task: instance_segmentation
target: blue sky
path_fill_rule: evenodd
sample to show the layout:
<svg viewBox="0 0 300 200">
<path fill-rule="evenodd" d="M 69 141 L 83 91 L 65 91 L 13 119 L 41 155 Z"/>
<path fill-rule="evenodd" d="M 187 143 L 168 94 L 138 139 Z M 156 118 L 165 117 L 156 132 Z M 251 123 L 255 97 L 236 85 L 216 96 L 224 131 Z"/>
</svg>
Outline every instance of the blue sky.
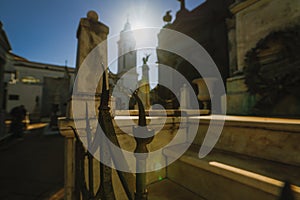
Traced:
<svg viewBox="0 0 300 200">
<path fill-rule="evenodd" d="M 0 17 L 12 47 L 12 52 L 33 61 L 53 64 L 64 65 L 67 59 L 68 65 L 73 67 L 75 66 L 77 42 L 76 37 L 76 33 L 79 21 L 81 17 L 85 17 L 88 10 L 94 10 L 98 12 L 101 21 L 110 27 L 110 36 L 119 33 L 126 21 L 128 14 L 133 27 L 161 27 L 163 24 L 162 18 L 167 10 L 172 10 L 173 19 L 181 4 L 176 0 L 2 0 L 0 8 Z M 186 0 L 186 8 L 192 9 L 201 4 L 204 0 Z"/>
</svg>

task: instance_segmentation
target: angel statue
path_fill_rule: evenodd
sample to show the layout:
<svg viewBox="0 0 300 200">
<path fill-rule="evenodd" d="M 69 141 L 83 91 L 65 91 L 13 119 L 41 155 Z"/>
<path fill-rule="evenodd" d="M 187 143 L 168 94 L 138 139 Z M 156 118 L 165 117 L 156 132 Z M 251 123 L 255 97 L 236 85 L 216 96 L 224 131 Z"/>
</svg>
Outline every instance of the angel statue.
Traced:
<svg viewBox="0 0 300 200">
<path fill-rule="evenodd" d="M 149 58 L 151 54 L 146 54 L 145 56 L 147 57 L 143 57 L 143 63 L 144 65 L 147 64 Z"/>
</svg>

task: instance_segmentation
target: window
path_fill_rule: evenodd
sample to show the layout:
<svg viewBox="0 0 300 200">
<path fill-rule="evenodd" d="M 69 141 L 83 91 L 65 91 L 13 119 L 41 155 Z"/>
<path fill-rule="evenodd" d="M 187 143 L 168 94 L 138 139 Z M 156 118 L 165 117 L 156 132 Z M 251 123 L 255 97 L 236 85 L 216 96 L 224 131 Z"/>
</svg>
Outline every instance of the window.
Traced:
<svg viewBox="0 0 300 200">
<path fill-rule="evenodd" d="M 9 100 L 19 100 L 19 95 L 11 94 L 9 96 Z"/>
<path fill-rule="evenodd" d="M 30 76 L 25 76 L 27 77 L 23 77 L 21 80 L 22 83 L 31 84 L 39 84 L 40 83 L 40 79 L 38 79 L 34 77 Z"/>
</svg>

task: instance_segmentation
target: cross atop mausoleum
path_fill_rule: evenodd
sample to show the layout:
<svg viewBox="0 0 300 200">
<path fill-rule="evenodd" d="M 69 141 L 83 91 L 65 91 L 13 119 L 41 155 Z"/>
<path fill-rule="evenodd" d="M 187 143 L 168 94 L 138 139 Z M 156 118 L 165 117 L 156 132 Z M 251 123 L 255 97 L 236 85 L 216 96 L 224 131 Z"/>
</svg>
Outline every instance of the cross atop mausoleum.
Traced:
<svg viewBox="0 0 300 200">
<path fill-rule="evenodd" d="M 181 10 L 185 10 L 186 9 L 185 4 L 185 0 L 178 0 L 181 4 Z"/>
</svg>

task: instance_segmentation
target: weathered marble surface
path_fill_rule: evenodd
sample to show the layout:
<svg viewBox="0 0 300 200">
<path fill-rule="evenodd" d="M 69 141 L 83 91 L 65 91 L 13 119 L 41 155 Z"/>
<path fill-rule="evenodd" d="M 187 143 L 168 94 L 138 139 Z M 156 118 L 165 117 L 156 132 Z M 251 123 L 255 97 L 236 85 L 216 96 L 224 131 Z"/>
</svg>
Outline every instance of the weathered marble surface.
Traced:
<svg viewBox="0 0 300 200">
<path fill-rule="evenodd" d="M 102 89 L 101 85 L 102 81 L 98 81 L 100 77 L 100 73 L 102 66 L 107 67 L 107 43 L 106 39 L 109 32 L 109 27 L 99 21 L 98 14 L 94 11 L 88 11 L 86 18 L 81 18 L 78 29 L 77 34 L 78 43 L 77 46 L 77 58 L 76 63 L 77 79 L 78 79 L 74 86 L 76 92 L 88 92 L 92 94 L 100 93 Z M 95 83 L 95 85 L 90 86 L 89 82 Z M 80 71 L 80 68 L 84 68 L 84 71 Z M 100 84 L 97 86 L 97 80 Z M 85 59 L 89 56 L 89 59 Z"/>
<path fill-rule="evenodd" d="M 296 0 L 284 0 L 286 1 L 278 0 L 248 0 L 243 3 L 248 2 L 255 2 L 240 10 L 234 9 L 239 6 L 237 5 L 231 9 L 234 13 L 236 18 L 236 33 L 237 51 L 237 55 L 238 69 L 242 70 L 244 66 L 244 61 L 245 55 L 250 49 L 254 47 L 258 41 L 266 36 L 271 32 L 276 30 L 280 30 L 300 23 L 300 1 Z"/>
<path fill-rule="evenodd" d="M 219 140 L 215 147 L 216 153 L 210 154 L 207 158 L 200 160 L 198 157 L 198 148 L 194 151 L 189 151 L 177 161 L 166 168 L 147 174 L 147 183 L 149 184 L 154 182 L 161 178 L 167 177 L 178 184 L 200 195 L 206 194 L 208 199 L 238 199 L 243 196 L 246 199 L 274 199 L 279 193 L 282 182 L 279 181 L 287 178 L 295 182 L 292 182 L 299 186 L 299 173 L 297 169 L 300 169 L 300 147 L 298 144 L 300 140 L 300 120 L 254 117 L 226 116 L 223 131 Z M 164 146 L 173 138 L 175 134 L 181 134 L 183 138 L 188 138 L 188 133 L 184 128 L 190 126 L 188 124 L 199 123 L 198 133 L 193 143 L 199 147 L 202 143 L 212 116 L 191 116 L 184 122 L 186 123 L 183 129 L 176 131 L 179 123 L 179 117 L 173 116 L 167 119 L 160 134 L 156 135 L 152 143 L 148 146 L 150 151 L 158 149 Z M 66 165 L 67 175 L 66 183 L 67 191 L 72 191 L 72 181 L 74 181 L 72 174 L 73 159 L 72 152 L 74 147 L 72 141 L 72 133 L 67 133 L 68 127 L 73 122 L 63 119 L 60 122 L 61 132 L 66 138 L 66 154 L 68 157 Z M 124 129 L 117 128 L 116 132 L 122 147 L 129 151 L 133 151 L 135 147 L 134 139 L 126 133 L 132 128 L 129 122 L 133 120 L 137 122 L 137 117 L 119 116 L 120 124 Z M 217 166 L 212 166 L 211 162 L 216 160 L 224 164 L 247 170 L 242 172 L 223 169 Z M 159 120 L 151 122 L 156 126 L 159 127 L 162 120 L 160 115 Z M 115 188 L 120 188 L 120 184 L 118 180 L 114 179 Z M 162 159 L 157 161 L 157 163 L 148 163 L 151 165 L 167 161 Z M 223 118 L 223 116 L 214 116 L 217 120 Z M 116 194 L 122 196 L 122 188 Z M 213 193 L 211 188 L 219 192 Z M 258 177 L 255 173 L 264 175 Z M 249 175 L 248 171 L 255 172 Z M 196 121 L 200 119 L 200 123 Z M 85 127 L 77 127 L 80 129 Z"/>
<path fill-rule="evenodd" d="M 283 119 L 275 118 L 253 117 L 230 116 L 226 116 L 225 124 L 221 135 L 215 148 L 218 149 L 264 159 L 275 161 L 300 167 L 300 147 L 298 144 L 300 140 L 300 120 L 296 119 Z M 198 134 L 193 144 L 201 145 L 211 118 L 203 116 L 200 121 L 200 125 L 198 130 Z M 189 122 L 192 123 L 192 118 Z"/>
<path fill-rule="evenodd" d="M 255 105 L 256 101 L 256 96 L 252 95 L 251 96 L 248 92 L 247 93 L 248 89 L 245 83 L 245 79 L 244 76 L 234 76 L 236 77 L 228 78 L 226 82 L 227 90 L 226 98 L 227 96 L 227 114 L 234 115 L 247 115 L 251 114 L 253 106 Z"/>
</svg>

